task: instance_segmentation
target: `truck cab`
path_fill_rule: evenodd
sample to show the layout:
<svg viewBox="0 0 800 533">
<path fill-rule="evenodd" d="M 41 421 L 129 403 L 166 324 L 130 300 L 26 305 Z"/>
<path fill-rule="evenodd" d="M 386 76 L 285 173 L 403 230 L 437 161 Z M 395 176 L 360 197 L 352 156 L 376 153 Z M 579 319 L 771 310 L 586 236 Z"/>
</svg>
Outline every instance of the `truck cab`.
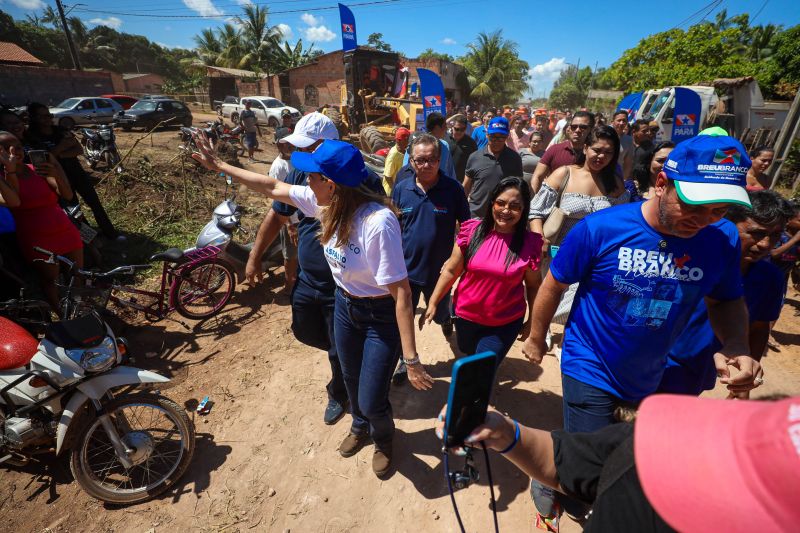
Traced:
<svg viewBox="0 0 800 533">
<path fill-rule="evenodd" d="M 659 130 L 655 138 L 655 142 L 672 139 L 674 124 L 675 92 L 675 87 L 667 87 L 662 90 L 655 99 L 647 114 L 653 120 L 658 123 Z M 706 127 L 706 123 L 711 111 L 718 104 L 718 99 L 714 87 L 698 86 L 683 86 L 693 91 L 700 97 L 701 105 L 701 113 L 699 118 L 700 130 Z"/>
</svg>

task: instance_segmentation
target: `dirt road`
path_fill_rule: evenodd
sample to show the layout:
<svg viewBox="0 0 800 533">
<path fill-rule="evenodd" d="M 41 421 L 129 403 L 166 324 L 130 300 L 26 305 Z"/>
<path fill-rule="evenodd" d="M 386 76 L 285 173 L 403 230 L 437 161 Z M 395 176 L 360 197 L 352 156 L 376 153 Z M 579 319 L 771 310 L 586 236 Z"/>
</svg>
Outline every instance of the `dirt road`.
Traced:
<svg viewBox="0 0 800 533">
<path fill-rule="evenodd" d="M 407 385 L 393 388 L 391 398 L 397 422 L 395 444 L 396 472 L 383 482 L 370 471 L 371 447 L 346 460 L 335 450 L 349 428 L 349 416 L 331 428 L 322 423 L 329 369 L 325 354 L 296 342 L 289 329 L 290 313 L 288 298 L 279 292 L 280 279 L 254 288 L 239 287 L 230 307 L 219 318 L 185 326 L 169 320 L 153 324 L 137 323 L 116 332 L 128 337 L 136 356 L 136 365 L 163 373 L 174 380 L 162 393 L 187 407 L 194 418 L 198 435 L 196 456 L 189 471 L 174 490 L 152 502 L 129 508 L 108 507 L 88 497 L 72 481 L 66 461 L 53 460 L 19 469 L 0 468 L 0 517 L 5 531 L 94 532 L 274 531 L 279 532 L 455 532 L 457 528 L 446 488 L 437 439 L 431 429 L 434 418 L 445 401 L 455 347 L 444 338 L 438 327 L 427 328 L 417 337 L 420 354 L 437 383 L 431 392 L 417 392 Z M 548 356 L 540 367 L 529 364 L 521 355 L 518 343 L 500 369 L 496 405 L 526 424 L 555 429 L 561 422 L 561 389 L 556 358 Z M 800 295 L 792 292 L 774 333 L 780 351 L 770 351 L 765 360 L 766 380 L 758 395 L 778 392 L 800 395 Z M 495 453 L 491 455 L 501 530 L 511 532 L 534 532 L 532 506 L 527 493 L 528 479 Z M 491 531 L 489 492 L 485 477 L 479 484 L 455 494 L 468 531 Z M 207 394 L 215 403 L 209 416 L 193 415 L 198 400 Z M 578 525 L 567 523 L 563 531 L 579 531 Z M 717 390 L 711 396 L 723 396 L 725 391 Z"/>
</svg>

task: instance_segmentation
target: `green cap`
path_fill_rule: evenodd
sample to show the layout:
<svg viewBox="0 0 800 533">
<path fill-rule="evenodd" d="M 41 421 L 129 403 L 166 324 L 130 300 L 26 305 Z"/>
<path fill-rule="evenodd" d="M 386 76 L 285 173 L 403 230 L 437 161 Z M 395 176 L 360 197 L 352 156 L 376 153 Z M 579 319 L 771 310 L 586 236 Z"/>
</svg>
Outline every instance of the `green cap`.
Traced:
<svg viewBox="0 0 800 533">
<path fill-rule="evenodd" d="M 713 126 L 700 131 L 698 135 L 719 136 L 727 136 L 730 134 L 726 130 L 719 126 Z"/>
</svg>

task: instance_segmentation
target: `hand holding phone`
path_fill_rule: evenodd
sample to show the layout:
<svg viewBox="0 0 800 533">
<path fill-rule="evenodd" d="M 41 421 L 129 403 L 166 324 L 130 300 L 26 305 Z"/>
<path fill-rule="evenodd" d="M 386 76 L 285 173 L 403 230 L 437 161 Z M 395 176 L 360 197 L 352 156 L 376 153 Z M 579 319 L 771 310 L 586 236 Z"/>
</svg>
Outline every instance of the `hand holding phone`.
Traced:
<svg viewBox="0 0 800 533">
<path fill-rule="evenodd" d="M 470 444 L 464 440 L 479 426 L 485 422 L 490 398 L 494 382 L 497 358 L 493 352 L 485 352 L 457 360 L 453 369 L 444 424 L 443 440 L 446 447 L 453 448 Z"/>
<path fill-rule="evenodd" d="M 47 150 L 30 150 L 28 153 L 29 160 L 34 167 L 38 167 L 44 163 L 48 163 L 49 159 Z"/>
</svg>

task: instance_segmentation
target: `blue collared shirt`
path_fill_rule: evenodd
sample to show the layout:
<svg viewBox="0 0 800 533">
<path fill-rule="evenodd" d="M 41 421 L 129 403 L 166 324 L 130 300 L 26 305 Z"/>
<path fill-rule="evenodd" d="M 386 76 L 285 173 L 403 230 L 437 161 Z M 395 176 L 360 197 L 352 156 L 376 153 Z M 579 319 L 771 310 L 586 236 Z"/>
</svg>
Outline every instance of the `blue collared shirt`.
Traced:
<svg viewBox="0 0 800 533">
<path fill-rule="evenodd" d="M 442 267 L 452 252 L 457 222 L 462 222 L 470 218 L 470 213 L 464 190 L 460 183 L 440 171 L 438 183 L 426 192 L 416 184 L 416 176 L 411 169 L 411 174 L 397 181 L 392 196 L 393 202 L 400 212 L 400 222 L 402 233 L 404 255 L 410 283 L 426 286 L 435 285 Z"/>
</svg>

